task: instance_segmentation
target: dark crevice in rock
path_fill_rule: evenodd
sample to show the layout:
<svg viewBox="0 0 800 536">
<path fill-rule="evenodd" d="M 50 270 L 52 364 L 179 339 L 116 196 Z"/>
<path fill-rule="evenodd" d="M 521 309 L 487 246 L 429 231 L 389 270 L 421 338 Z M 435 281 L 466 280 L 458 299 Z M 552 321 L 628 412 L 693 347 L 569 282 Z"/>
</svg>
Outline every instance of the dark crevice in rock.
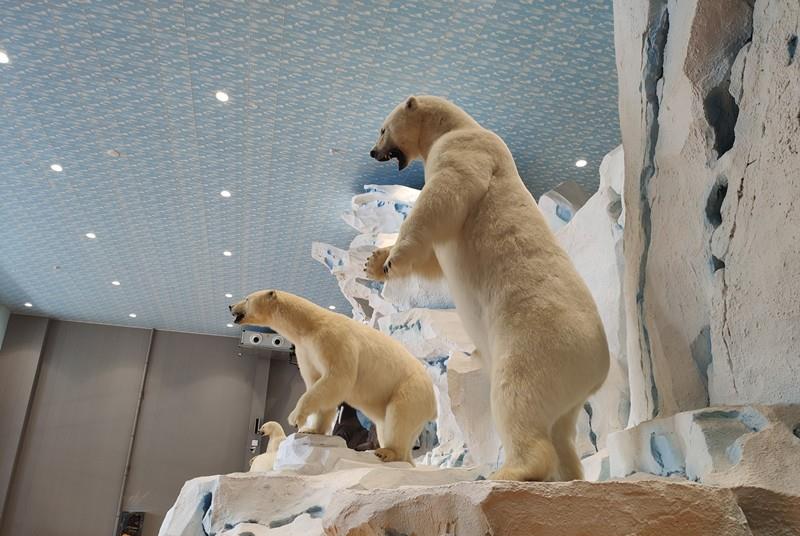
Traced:
<svg viewBox="0 0 800 536">
<path fill-rule="evenodd" d="M 201 527 L 205 536 L 209 536 L 204 527 L 202 521 L 205 518 L 209 511 L 212 503 L 213 498 L 213 494 L 210 492 L 208 492 L 203 495 L 201 502 L 200 507 L 202 511 L 201 519 Z"/>
<path fill-rule="evenodd" d="M 704 108 L 706 119 L 714 132 L 714 145 L 718 158 L 731 149 L 735 140 L 735 126 L 738 118 L 739 108 L 729 90 L 731 80 L 727 79 L 712 89 L 704 99 Z"/>
<path fill-rule="evenodd" d="M 588 401 L 584 403 L 584 409 L 588 416 L 589 438 L 596 452 L 600 451 L 599 450 L 597 444 L 597 436 L 592 427 L 592 421 L 593 411 L 590 403 Z"/>
<path fill-rule="evenodd" d="M 789 39 L 787 43 L 787 50 L 789 58 L 788 65 L 790 65 L 793 63 L 797 49 L 798 41 L 798 35 L 792 35 Z"/>
<path fill-rule="evenodd" d="M 727 180 L 724 176 L 719 178 L 708 196 L 705 211 L 707 220 L 715 228 L 719 226 L 722 222 L 722 217 L 721 210 L 723 202 L 727 193 L 728 185 Z"/>
<path fill-rule="evenodd" d="M 731 354 L 730 346 L 728 341 L 731 337 L 730 327 L 728 321 L 728 284 L 723 269 L 721 280 L 722 284 L 721 295 L 722 310 L 721 337 L 723 343 L 726 359 L 731 376 L 731 381 L 734 392 L 738 394 L 738 389 Z M 745 176 L 742 176 L 739 183 L 737 190 L 736 208 L 733 215 L 733 220 L 729 234 L 729 242 L 732 242 L 737 226 L 736 218 L 738 213 L 739 206 L 744 193 L 744 188 Z M 749 161 L 749 153 L 747 160 Z"/>
<path fill-rule="evenodd" d="M 793 433 L 796 437 L 800 438 L 800 423 L 798 423 L 793 429 Z"/>
<path fill-rule="evenodd" d="M 725 269 L 725 262 L 713 255 L 712 256 L 712 270 L 715 272 L 721 269 Z"/>
<path fill-rule="evenodd" d="M 651 419 L 659 414 L 659 396 L 654 374 L 653 360 L 650 339 L 646 322 L 644 299 L 647 264 L 651 239 L 651 210 L 649 198 L 649 183 L 656 173 L 655 151 L 659 133 L 659 124 L 658 119 L 660 103 L 658 92 L 659 83 L 663 77 L 664 52 L 669 30 L 669 13 L 667 9 L 666 1 L 661 1 L 660 12 L 654 16 L 652 25 L 649 29 L 645 44 L 646 61 L 644 71 L 643 89 L 646 99 L 645 117 L 646 125 L 645 159 L 640 178 L 641 225 L 643 236 L 643 247 L 639 265 L 636 301 L 638 318 L 641 331 L 641 364 L 643 373 L 649 375 L 650 395 L 652 402 Z"/>
<path fill-rule="evenodd" d="M 708 389 L 708 369 L 712 362 L 712 351 L 710 331 L 710 325 L 705 325 L 690 346 L 691 356 L 697 367 L 705 390 L 705 404 L 708 405 L 710 400 Z"/>
</svg>

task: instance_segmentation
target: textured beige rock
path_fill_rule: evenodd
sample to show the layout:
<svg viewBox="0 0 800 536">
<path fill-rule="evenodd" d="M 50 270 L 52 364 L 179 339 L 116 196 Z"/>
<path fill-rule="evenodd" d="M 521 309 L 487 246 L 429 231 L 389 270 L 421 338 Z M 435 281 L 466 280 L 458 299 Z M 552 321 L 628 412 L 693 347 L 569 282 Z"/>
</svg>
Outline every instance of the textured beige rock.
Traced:
<svg viewBox="0 0 800 536">
<path fill-rule="evenodd" d="M 732 491 L 691 484 L 658 481 L 589 483 L 578 481 L 566 483 L 526 483 L 481 481 L 428 488 L 409 487 L 393 490 L 373 490 L 369 492 L 349 490 L 338 493 L 330 503 L 323 521 L 326 534 L 333 536 L 378 536 L 391 535 L 440 536 L 530 535 L 543 536 L 623 536 L 636 535 L 669 536 L 744 536 L 752 534 Z"/>
</svg>

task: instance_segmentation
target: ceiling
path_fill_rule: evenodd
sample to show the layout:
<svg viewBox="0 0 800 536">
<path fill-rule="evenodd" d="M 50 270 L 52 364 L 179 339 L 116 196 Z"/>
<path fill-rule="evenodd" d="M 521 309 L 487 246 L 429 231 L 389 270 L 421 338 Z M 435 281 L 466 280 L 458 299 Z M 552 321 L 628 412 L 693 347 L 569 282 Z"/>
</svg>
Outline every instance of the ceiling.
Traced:
<svg viewBox="0 0 800 536">
<path fill-rule="evenodd" d="M 591 192 L 598 184 L 597 169 L 603 155 L 619 143 L 611 0 L 486 1 L 198 2 L 31 1 L 5 2 L 0 9 L 0 48 L 10 60 L 0 65 L 0 301 L 14 311 L 84 321 L 235 336 L 228 324 L 227 303 L 255 289 L 278 287 L 350 313 L 333 277 L 309 255 L 312 240 L 346 247 L 355 234 L 339 217 L 365 183 L 422 185 L 419 163 L 399 174 L 395 165 L 376 163 L 367 156 L 384 116 L 403 98 L 415 93 L 447 96 L 508 142 L 527 187 L 537 196 L 565 179 L 574 179 Z M 230 95 L 226 103 L 214 97 L 219 90 Z M 578 158 L 589 161 L 584 169 L 573 166 Z"/>
</svg>

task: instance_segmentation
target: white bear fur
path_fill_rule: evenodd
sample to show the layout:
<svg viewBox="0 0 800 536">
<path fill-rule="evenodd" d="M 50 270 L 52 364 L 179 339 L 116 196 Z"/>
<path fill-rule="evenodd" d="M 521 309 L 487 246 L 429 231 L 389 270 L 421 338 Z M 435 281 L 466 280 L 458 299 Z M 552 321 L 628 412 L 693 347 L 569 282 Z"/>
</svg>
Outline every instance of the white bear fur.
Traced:
<svg viewBox="0 0 800 536">
<path fill-rule="evenodd" d="M 388 336 L 341 314 L 334 313 L 288 292 L 265 290 L 254 293 L 231 307 L 237 323 L 270 326 L 294 343 L 300 372 L 307 389 L 287 419 L 291 425 L 300 427 L 300 433 L 330 434 L 338 407 L 343 401 L 360 410 L 376 425 L 380 448 L 374 453 L 384 461 L 404 461 L 413 463 L 411 456 L 412 448 L 425 423 L 436 418 L 436 403 L 432 382 L 423 365 L 399 343 Z"/>
<path fill-rule="evenodd" d="M 264 436 L 268 437 L 268 443 L 265 452 L 252 458 L 250 462 L 250 472 L 265 471 L 272 471 L 277 454 L 278 449 L 280 445 L 286 437 L 285 433 L 281 425 L 273 420 L 263 424 L 259 431 Z"/>
<path fill-rule="evenodd" d="M 376 251 L 367 262 L 366 274 L 379 280 L 416 273 L 429 277 L 446 277 L 459 316 L 481 355 L 491 362 L 491 401 L 493 418 L 504 449 L 504 463 L 491 477 L 500 480 L 569 480 L 582 478 L 582 467 L 575 449 L 576 421 L 586 399 L 602 385 L 609 367 L 609 352 L 600 317 L 589 290 L 558 243 L 518 173 L 510 151 L 500 137 L 480 125 L 457 106 L 439 97 L 417 96 L 400 103 L 386 119 L 371 155 L 381 161 L 397 157 L 401 169 L 410 161 L 421 157 L 425 167 L 425 184 L 393 247 Z"/>
</svg>

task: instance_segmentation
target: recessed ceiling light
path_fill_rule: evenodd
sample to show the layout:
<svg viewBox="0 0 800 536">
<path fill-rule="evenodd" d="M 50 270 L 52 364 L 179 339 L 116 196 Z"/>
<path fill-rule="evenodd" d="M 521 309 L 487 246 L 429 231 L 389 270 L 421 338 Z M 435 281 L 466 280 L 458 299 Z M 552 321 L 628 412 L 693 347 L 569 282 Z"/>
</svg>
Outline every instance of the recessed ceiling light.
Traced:
<svg viewBox="0 0 800 536">
<path fill-rule="evenodd" d="M 233 295 L 230 293 L 225 293 L 225 297 L 228 298 L 232 298 Z"/>
<path fill-rule="evenodd" d="M 131 318 L 135 318 L 138 316 L 134 313 L 130 313 L 128 316 Z"/>
<path fill-rule="evenodd" d="M 232 256 L 232 252 L 227 250 L 225 250 L 224 252 L 223 250 L 223 255 L 227 257 L 228 257 Z"/>
<path fill-rule="evenodd" d="M 229 100 L 229 96 L 226 92 L 222 91 L 217 91 L 215 95 L 216 99 L 222 102 L 226 102 Z"/>
<path fill-rule="evenodd" d="M 120 286 L 120 282 L 116 280 L 115 280 L 110 283 L 114 286 Z"/>
<path fill-rule="evenodd" d="M 222 190 L 220 193 L 221 196 L 225 198 L 227 198 L 231 197 L 231 192 L 227 190 Z"/>
<path fill-rule="evenodd" d="M 587 161 L 583 159 L 580 159 L 575 162 L 575 166 L 579 168 L 585 167 L 587 165 Z"/>
<path fill-rule="evenodd" d="M 331 304 L 328 308 L 331 310 L 335 310 L 336 308 L 336 306 L 332 305 Z"/>
<path fill-rule="evenodd" d="M 88 232 L 90 233 L 86 233 L 85 236 L 89 239 L 96 239 L 96 234 L 92 232 Z"/>
<path fill-rule="evenodd" d="M 5 64 L 9 63 L 10 60 L 8 55 L 5 52 L 1 51 L 0 52 L 0 64 Z"/>
<path fill-rule="evenodd" d="M 52 171 L 59 172 L 63 171 L 63 169 L 61 165 L 57 164 L 52 164 L 50 167 Z"/>
<path fill-rule="evenodd" d="M 29 302 L 25 302 L 24 305 L 24 306 L 29 308 L 33 307 L 33 304 Z"/>
<path fill-rule="evenodd" d="M 231 323 L 229 323 L 225 325 L 229 328 L 231 328 L 235 326 Z"/>
</svg>

